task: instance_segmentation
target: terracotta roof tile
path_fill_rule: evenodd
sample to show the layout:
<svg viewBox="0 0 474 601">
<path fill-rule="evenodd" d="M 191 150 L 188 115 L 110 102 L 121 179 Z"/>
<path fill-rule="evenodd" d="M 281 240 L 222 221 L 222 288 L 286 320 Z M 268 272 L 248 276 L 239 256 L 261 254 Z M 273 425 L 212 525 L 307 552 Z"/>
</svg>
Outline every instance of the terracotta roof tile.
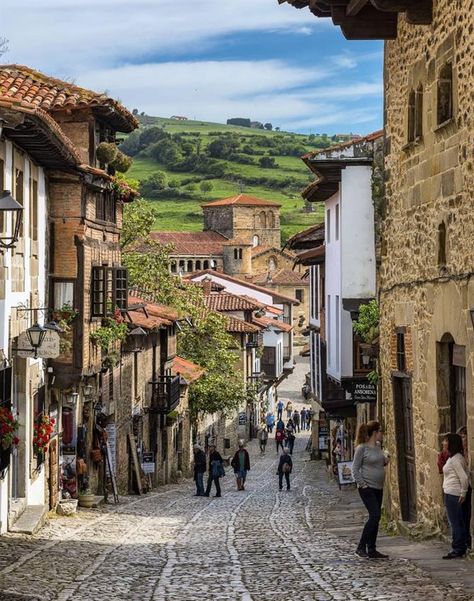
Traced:
<svg viewBox="0 0 474 601">
<path fill-rule="evenodd" d="M 142 316 L 149 320 L 150 328 L 160 327 L 162 325 L 170 325 L 180 317 L 177 311 L 171 307 L 156 303 L 150 302 L 138 296 L 128 296 L 129 314 L 134 324 L 136 320 L 143 322 Z M 144 325 L 136 323 L 138 325 L 142 325 L 142 327 L 149 327 Z M 159 324 L 154 326 L 153 323 Z"/>
<path fill-rule="evenodd" d="M 266 327 L 270 327 L 271 326 L 285 332 L 290 332 L 293 328 L 292 326 L 282 321 L 269 317 L 264 317 L 258 318 L 254 317 L 253 320 L 256 324 Z"/>
<path fill-rule="evenodd" d="M 243 206 L 262 206 L 281 207 L 281 204 L 263 199 L 244 194 L 241 194 L 234 196 L 210 202 L 201 205 L 203 208 L 219 206 L 228 206 L 232 205 Z"/>
<path fill-rule="evenodd" d="M 307 286 L 308 282 L 303 275 L 294 271 L 286 269 L 275 270 L 271 275 L 267 272 L 261 274 L 257 274 L 253 279 L 254 283 L 262 285 L 290 285 Z"/>
<path fill-rule="evenodd" d="M 221 292 L 217 293 L 213 293 L 204 297 L 206 307 L 211 310 L 220 312 L 237 311 L 254 311 L 264 307 L 264 305 L 255 300 L 250 298 L 232 294 L 227 292 Z"/>
<path fill-rule="evenodd" d="M 32 105 L 48 112 L 53 112 L 57 110 L 89 108 L 107 112 L 108 119 L 113 119 L 119 131 L 129 132 L 138 127 L 139 123 L 125 107 L 115 100 L 104 94 L 94 92 L 80 87 L 74 84 L 48 76 L 26 66 L 14 65 L 0 65 L 0 94 L 7 97 L 20 104 Z"/>
<path fill-rule="evenodd" d="M 172 371 L 176 374 L 183 376 L 188 383 L 192 383 L 201 377 L 205 373 L 205 369 L 190 361 L 183 358 L 179 356 L 175 356 L 173 360 L 172 365 Z"/>
<path fill-rule="evenodd" d="M 227 316 L 228 322 L 227 331 L 231 333 L 258 333 L 263 328 L 259 326 L 262 324 L 257 324 L 248 322 L 233 316 Z"/>
<path fill-rule="evenodd" d="M 216 232 L 161 232 L 151 232 L 152 238 L 163 245 L 171 244 L 174 248 L 170 254 L 172 255 L 193 255 L 197 256 L 214 255 L 219 256 L 223 254 L 223 246 L 227 239 L 226 237 Z"/>
</svg>

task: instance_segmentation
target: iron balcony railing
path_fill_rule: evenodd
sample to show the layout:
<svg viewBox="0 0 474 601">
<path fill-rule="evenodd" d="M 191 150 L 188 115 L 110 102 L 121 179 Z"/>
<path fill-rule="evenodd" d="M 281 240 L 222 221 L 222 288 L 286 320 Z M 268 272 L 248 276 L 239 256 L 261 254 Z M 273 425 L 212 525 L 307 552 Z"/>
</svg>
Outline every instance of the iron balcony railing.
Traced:
<svg viewBox="0 0 474 601">
<path fill-rule="evenodd" d="M 154 394 L 154 399 L 158 409 L 164 413 L 172 411 L 179 405 L 180 399 L 180 376 L 158 376 L 156 380 L 149 382 L 153 386 Z"/>
</svg>

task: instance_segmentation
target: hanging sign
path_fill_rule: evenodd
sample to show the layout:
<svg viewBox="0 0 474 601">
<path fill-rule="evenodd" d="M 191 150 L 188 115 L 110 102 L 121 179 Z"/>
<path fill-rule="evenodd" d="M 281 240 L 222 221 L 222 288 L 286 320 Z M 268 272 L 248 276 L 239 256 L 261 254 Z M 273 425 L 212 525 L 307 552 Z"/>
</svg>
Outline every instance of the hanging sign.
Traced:
<svg viewBox="0 0 474 601">
<path fill-rule="evenodd" d="M 154 474 L 155 472 L 155 468 L 154 453 L 152 452 L 145 452 L 143 453 L 142 454 L 142 462 L 141 466 L 144 473 L 147 474 Z"/>
<path fill-rule="evenodd" d="M 37 350 L 37 357 L 45 359 L 50 358 L 57 358 L 60 354 L 60 337 L 59 333 L 53 330 L 48 330 L 41 345 Z M 17 351 L 17 356 L 24 358 L 33 358 L 35 354 L 35 349 L 31 346 L 26 330 L 18 336 Z"/>
<path fill-rule="evenodd" d="M 352 389 L 352 398 L 354 402 L 359 402 L 364 403 L 377 401 L 377 386 L 367 380 L 362 380 L 358 381 L 354 381 Z"/>
</svg>

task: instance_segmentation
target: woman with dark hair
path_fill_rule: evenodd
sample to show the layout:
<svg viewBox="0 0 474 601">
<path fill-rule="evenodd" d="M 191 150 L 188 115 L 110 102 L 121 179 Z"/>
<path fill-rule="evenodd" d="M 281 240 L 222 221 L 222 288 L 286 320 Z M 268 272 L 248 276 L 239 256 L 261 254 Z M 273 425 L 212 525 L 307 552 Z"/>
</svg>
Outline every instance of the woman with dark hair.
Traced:
<svg viewBox="0 0 474 601">
<path fill-rule="evenodd" d="M 359 426 L 356 438 L 356 446 L 352 470 L 354 479 L 357 484 L 360 496 L 368 512 L 369 517 L 364 527 L 356 553 L 359 557 L 375 559 L 387 559 L 388 555 L 383 554 L 376 550 L 376 542 L 381 514 L 381 510 L 385 472 L 384 468 L 388 464 L 389 458 L 385 456 L 381 448 L 382 434 L 380 423 L 376 421 L 370 421 Z"/>
<path fill-rule="evenodd" d="M 449 457 L 443 468 L 443 489 L 446 509 L 449 523 L 451 527 L 452 535 L 452 550 L 443 557 L 443 559 L 452 559 L 464 557 L 468 544 L 463 505 L 465 501 L 469 485 L 469 481 L 466 463 L 464 457 L 464 452 L 462 439 L 459 434 L 450 433 L 446 437 Z"/>
</svg>

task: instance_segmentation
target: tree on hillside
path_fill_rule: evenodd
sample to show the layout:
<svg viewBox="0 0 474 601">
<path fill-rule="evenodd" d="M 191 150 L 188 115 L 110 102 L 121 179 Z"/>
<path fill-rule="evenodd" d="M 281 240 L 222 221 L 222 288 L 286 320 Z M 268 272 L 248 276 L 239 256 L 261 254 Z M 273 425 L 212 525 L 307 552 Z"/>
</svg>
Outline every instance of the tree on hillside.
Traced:
<svg viewBox="0 0 474 601">
<path fill-rule="evenodd" d="M 155 193 L 163 190 L 167 187 L 168 181 L 167 174 L 163 171 L 156 171 L 150 176 L 144 180 L 140 181 L 140 194 L 145 197 L 153 198 L 157 194 Z"/>
<path fill-rule="evenodd" d="M 216 158 L 225 159 L 229 157 L 239 146 L 239 142 L 237 138 L 233 136 L 223 136 L 216 139 L 208 145 L 207 150 L 210 157 Z"/>
<path fill-rule="evenodd" d="M 145 129 L 140 132 L 140 146 L 142 149 L 146 148 L 152 144 L 156 143 L 163 139 L 171 137 L 163 128 L 155 126 L 145 128 Z"/>
<path fill-rule="evenodd" d="M 259 163 L 260 167 L 265 168 L 277 168 L 277 164 L 276 163 L 275 158 L 266 156 L 259 158 Z"/>
<path fill-rule="evenodd" d="M 122 152 L 131 157 L 135 156 L 140 150 L 140 131 L 136 130 L 128 135 L 126 139 L 120 144 L 119 148 Z"/>
<path fill-rule="evenodd" d="M 179 147 L 173 140 L 166 138 L 150 146 L 148 152 L 151 157 L 167 166 L 175 164 L 182 160 L 182 155 Z"/>
<path fill-rule="evenodd" d="M 264 126 L 265 129 L 269 131 L 272 131 L 273 127 L 274 126 L 270 123 L 265 123 Z"/>
<path fill-rule="evenodd" d="M 199 185 L 201 192 L 206 193 L 208 193 L 212 191 L 213 190 L 213 186 L 212 182 L 207 180 L 202 180 Z"/>
<path fill-rule="evenodd" d="M 248 118 L 229 118 L 231 119 L 227 119 L 227 124 L 230 125 L 234 125 L 244 127 L 251 127 L 251 120 Z"/>
</svg>

